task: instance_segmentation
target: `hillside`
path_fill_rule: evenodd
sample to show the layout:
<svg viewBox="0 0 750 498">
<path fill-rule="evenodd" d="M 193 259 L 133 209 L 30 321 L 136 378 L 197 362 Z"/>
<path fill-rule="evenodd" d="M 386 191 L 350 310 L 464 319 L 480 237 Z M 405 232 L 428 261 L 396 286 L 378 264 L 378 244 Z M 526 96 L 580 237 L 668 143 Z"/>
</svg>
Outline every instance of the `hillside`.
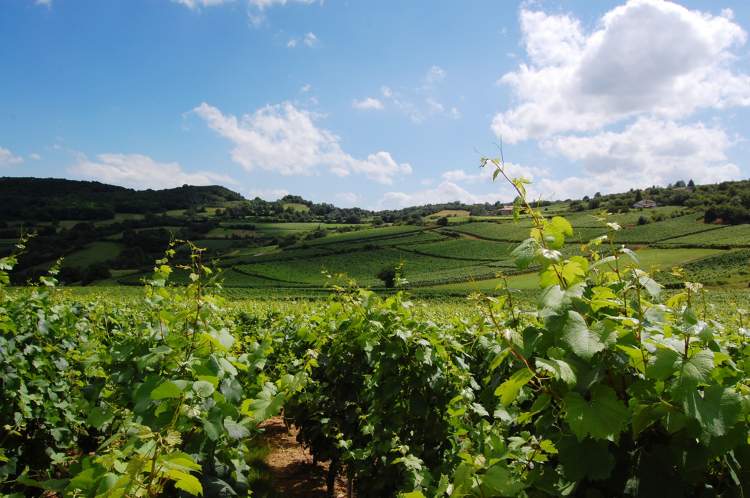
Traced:
<svg viewBox="0 0 750 498">
<path fill-rule="evenodd" d="M 13 277 L 18 284 L 47 271 L 59 257 L 64 257 L 59 278 L 66 284 L 138 285 L 172 239 L 190 240 L 206 250 L 206 256 L 222 268 L 225 286 L 297 294 L 319 293 L 330 280 L 324 274 L 345 274 L 364 286 L 383 286 L 379 271 L 403 263 L 405 276 L 412 288 L 423 293 L 466 293 L 472 290 L 492 290 L 501 282 L 496 275 L 503 273 L 512 287 L 525 288 L 537 285 L 532 273 L 521 273 L 514 267 L 510 251 L 530 233 L 528 220 L 513 221 L 512 216 L 499 214 L 502 203 L 469 205 L 457 203 L 412 207 L 396 211 L 374 212 L 356 208 L 344 209 L 291 196 L 272 202 L 257 199 L 248 200 L 224 187 L 182 187 L 173 189 L 137 191 L 99 183 L 52 179 L 0 178 L 0 197 L 10 200 L 0 207 L 0 253 L 9 253 L 21 233 L 35 233 Z M 609 231 L 600 214 L 605 210 L 612 212 L 607 221 L 618 223 L 623 229 L 612 234 L 617 242 L 633 246 L 643 266 L 663 271 L 658 278 L 667 285 L 675 280 L 669 273 L 672 267 L 683 266 L 689 278 L 716 286 L 747 287 L 750 276 L 750 225 L 745 217 L 750 204 L 750 181 L 698 186 L 681 184 L 582 199 L 540 203 L 547 214 L 566 214 L 576 231 L 563 252 L 574 255 L 582 244 Z M 637 209 L 631 206 L 645 199 L 654 201 L 658 207 Z"/>
</svg>

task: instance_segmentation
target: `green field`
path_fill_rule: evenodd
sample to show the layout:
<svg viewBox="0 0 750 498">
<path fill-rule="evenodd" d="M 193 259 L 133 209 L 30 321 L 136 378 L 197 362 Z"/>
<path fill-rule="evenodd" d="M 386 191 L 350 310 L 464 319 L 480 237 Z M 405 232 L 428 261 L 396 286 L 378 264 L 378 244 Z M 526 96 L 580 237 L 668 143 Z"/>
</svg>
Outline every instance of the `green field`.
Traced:
<svg viewBox="0 0 750 498">
<path fill-rule="evenodd" d="M 672 238 L 665 242 L 676 245 L 697 245 L 716 246 L 739 247 L 750 247 L 750 225 L 737 225 L 733 226 L 717 226 L 712 230 L 676 238 Z"/>
<path fill-rule="evenodd" d="M 122 244 L 114 242 L 101 241 L 91 243 L 84 248 L 69 254 L 63 259 L 63 267 L 82 267 L 91 265 L 95 263 L 101 263 L 115 258 L 120 252 L 123 247 Z"/>
</svg>

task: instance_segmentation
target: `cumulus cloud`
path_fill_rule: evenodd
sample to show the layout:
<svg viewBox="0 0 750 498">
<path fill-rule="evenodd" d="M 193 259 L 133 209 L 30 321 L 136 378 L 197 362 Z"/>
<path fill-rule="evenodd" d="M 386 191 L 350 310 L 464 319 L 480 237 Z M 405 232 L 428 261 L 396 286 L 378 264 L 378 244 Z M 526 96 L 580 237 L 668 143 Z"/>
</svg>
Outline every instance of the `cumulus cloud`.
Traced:
<svg viewBox="0 0 750 498">
<path fill-rule="evenodd" d="M 41 160 L 41 156 L 37 153 L 32 153 L 27 157 L 32 160 Z"/>
<path fill-rule="evenodd" d="M 550 152 L 581 163 L 584 169 L 593 180 L 593 185 L 602 184 L 609 187 L 601 191 L 614 191 L 643 186 L 645 179 L 649 184 L 664 185 L 683 179 L 691 178 L 700 183 L 712 183 L 741 177 L 740 168 L 728 160 L 726 151 L 732 144 L 730 137 L 720 128 L 708 127 L 700 123 L 686 125 L 650 118 L 641 118 L 620 132 L 606 131 L 587 136 L 557 136 L 542 142 L 542 147 Z"/>
<path fill-rule="evenodd" d="M 231 159 L 247 170 L 261 169 L 285 175 L 309 175 L 317 172 L 324 167 L 337 176 L 346 176 L 353 173 L 361 174 L 379 183 L 390 184 L 395 177 L 412 173 L 409 163 L 397 163 L 388 152 L 380 151 L 369 155 L 364 159 L 355 158 L 343 150 L 338 136 L 316 124 L 317 116 L 288 102 L 266 106 L 240 118 L 224 114 L 217 108 L 204 102 L 193 110 L 211 129 L 232 143 Z"/>
<path fill-rule="evenodd" d="M 0 147 L 0 166 L 7 166 L 19 164 L 23 163 L 23 158 L 15 155 L 8 149 Z"/>
<path fill-rule="evenodd" d="M 490 167 L 478 169 L 475 173 L 470 173 L 465 170 L 461 169 L 450 170 L 442 173 L 441 177 L 443 180 L 455 183 L 474 184 L 487 184 L 492 182 L 492 177 L 494 169 Z M 545 169 L 522 165 L 515 163 L 508 162 L 504 164 L 504 169 L 507 175 L 512 178 L 524 178 L 532 181 L 549 176 L 550 172 Z"/>
<path fill-rule="evenodd" d="M 365 110 L 382 110 L 384 107 L 382 102 L 376 98 L 368 97 L 361 100 L 357 100 L 355 99 L 352 103 L 352 107 L 356 109 Z"/>
<path fill-rule="evenodd" d="M 47 7 L 51 7 L 52 5 L 52 0 L 35 0 L 35 5 L 42 5 Z"/>
<path fill-rule="evenodd" d="M 502 77 L 500 83 L 510 86 L 517 99 L 517 105 L 495 116 L 492 125 L 494 132 L 510 143 L 562 133 L 594 131 L 626 119 L 646 115 L 667 119 L 676 119 L 688 116 L 699 109 L 750 105 L 750 76 L 732 70 L 731 63 L 736 57 L 733 50 L 745 43 L 748 35 L 727 14 L 716 16 L 688 9 L 675 3 L 658 0 L 631 0 L 605 14 L 594 31 L 586 33 L 578 20 L 569 15 L 554 15 L 523 9 L 520 16 L 523 39 L 528 61 Z"/>
<path fill-rule="evenodd" d="M 131 188 L 142 189 L 152 188 L 156 189 L 177 187 L 185 184 L 194 185 L 235 184 L 234 180 L 227 176 L 207 171 L 187 172 L 176 162 L 163 163 L 158 162 L 147 156 L 139 154 L 117 154 L 110 153 L 97 155 L 93 161 L 84 155 L 80 155 L 76 164 L 69 168 L 69 172 L 77 177 L 89 179 Z"/>
<path fill-rule="evenodd" d="M 507 200 L 512 198 L 507 191 L 503 191 L 486 194 L 476 194 L 472 193 L 455 183 L 451 181 L 444 180 L 435 187 L 416 191 L 410 193 L 397 191 L 386 192 L 378 202 L 378 209 L 394 209 L 427 204 L 446 203 L 448 202 L 459 201 L 466 203 L 482 203 L 486 202 L 493 203 L 502 200 Z"/>
</svg>

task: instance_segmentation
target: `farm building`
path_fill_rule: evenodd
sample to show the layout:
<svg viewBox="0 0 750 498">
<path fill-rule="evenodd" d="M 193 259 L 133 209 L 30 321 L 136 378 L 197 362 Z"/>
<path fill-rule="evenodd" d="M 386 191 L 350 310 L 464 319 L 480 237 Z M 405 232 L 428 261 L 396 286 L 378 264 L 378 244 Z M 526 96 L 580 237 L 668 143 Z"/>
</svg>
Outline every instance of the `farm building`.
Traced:
<svg viewBox="0 0 750 498">
<path fill-rule="evenodd" d="M 498 210 L 499 215 L 512 215 L 514 210 L 514 206 L 512 205 L 505 205 L 501 207 L 500 206 L 499 212 Z"/>
</svg>

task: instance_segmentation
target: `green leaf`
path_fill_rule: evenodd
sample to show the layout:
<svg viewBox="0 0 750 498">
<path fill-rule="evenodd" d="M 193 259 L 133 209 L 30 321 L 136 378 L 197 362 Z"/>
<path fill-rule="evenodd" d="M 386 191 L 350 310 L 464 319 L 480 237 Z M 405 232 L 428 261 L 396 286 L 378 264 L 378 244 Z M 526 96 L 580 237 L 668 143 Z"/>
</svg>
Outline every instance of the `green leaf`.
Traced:
<svg viewBox="0 0 750 498">
<path fill-rule="evenodd" d="M 604 349 L 604 345 L 601 341 L 598 335 L 589 330 L 583 317 L 578 313 L 574 311 L 569 311 L 562 332 L 562 340 L 570 349 L 574 353 L 582 359 L 590 359 L 598 352 Z"/>
<path fill-rule="evenodd" d="M 692 385 L 698 385 L 707 384 L 710 379 L 711 373 L 714 367 L 713 352 L 704 350 L 697 353 L 681 364 L 681 379 Z"/>
<path fill-rule="evenodd" d="M 614 390 L 607 385 L 596 385 L 592 390 L 591 401 L 586 401 L 578 392 L 571 392 L 564 397 L 565 411 L 565 419 L 575 436 L 581 441 L 587 434 L 596 439 L 605 439 L 614 440 L 622 431 L 628 422 L 629 411 L 618 399 Z"/>
<path fill-rule="evenodd" d="M 705 389 L 702 397 L 697 389 L 691 390 L 685 398 L 683 404 L 686 414 L 699 422 L 704 432 L 712 436 L 725 436 L 733 426 L 741 419 L 743 398 L 734 390 L 715 384 Z"/>
<path fill-rule="evenodd" d="M 575 373 L 569 364 L 563 360 L 553 359 L 536 358 L 536 366 L 552 373 L 555 378 L 569 385 L 575 385 L 577 378 Z"/>
<path fill-rule="evenodd" d="M 209 333 L 214 343 L 220 346 L 225 350 L 230 350 L 235 342 L 235 337 L 225 328 L 218 330 L 213 330 Z"/>
<path fill-rule="evenodd" d="M 259 394 L 257 399 L 244 402 L 242 408 L 242 412 L 253 417 L 255 421 L 259 422 L 277 414 L 284 402 L 284 397 L 283 393 L 278 393 L 275 385 L 269 382 L 264 385 L 263 389 Z"/>
<path fill-rule="evenodd" d="M 501 397 L 501 403 L 505 406 L 510 405 L 516 398 L 521 388 L 529 382 L 533 377 L 533 372 L 526 368 L 524 368 L 517 371 L 508 379 L 497 387 L 495 391 L 495 395 Z"/>
<path fill-rule="evenodd" d="M 220 389 L 226 400 L 231 403 L 239 403 L 241 400 L 243 391 L 241 383 L 237 379 L 233 378 L 227 378 L 222 381 Z"/>
<path fill-rule="evenodd" d="M 230 438 L 238 440 L 249 437 L 251 432 L 243 425 L 233 420 L 229 417 L 226 417 L 223 422 L 225 428 Z"/>
<path fill-rule="evenodd" d="M 659 348 L 653 355 L 646 369 L 646 373 L 647 377 L 659 380 L 665 380 L 671 376 L 676 370 L 681 357 L 679 353 L 669 348 Z"/>
<path fill-rule="evenodd" d="M 550 220 L 549 225 L 550 227 L 566 236 L 573 236 L 573 228 L 568 220 L 560 216 L 555 216 Z"/>
<path fill-rule="evenodd" d="M 188 473 L 177 470 L 171 469 L 166 472 L 167 477 L 175 482 L 175 487 L 195 496 L 202 495 L 203 493 L 203 489 L 199 480 L 194 476 Z"/>
<path fill-rule="evenodd" d="M 214 392 L 214 386 L 210 382 L 202 380 L 194 382 L 192 386 L 193 390 L 197 393 L 199 397 L 203 398 L 207 398 L 211 396 Z"/>
<path fill-rule="evenodd" d="M 643 275 L 638 278 L 640 283 L 653 298 L 657 298 L 660 294 L 661 290 L 661 285 L 647 275 Z"/>
<path fill-rule="evenodd" d="M 570 286 L 580 282 L 585 276 L 588 269 L 588 262 L 583 258 L 579 256 L 572 256 L 564 265 L 561 274 L 567 285 Z"/>
<path fill-rule="evenodd" d="M 107 423 L 111 421 L 114 417 L 114 413 L 107 408 L 97 406 L 92 409 L 89 413 L 87 417 L 87 423 L 96 429 L 99 430 Z"/>
<path fill-rule="evenodd" d="M 164 456 L 163 455 L 162 460 L 168 468 L 189 472 L 193 470 L 201 470 L 201 465 L 195 462 L 189 454 L 182 452 L 175 452 Z"/>
<path fill-rule="evenodd" d="M 632 425 L 632 432 L 635 438 L 642 432 L 668 413 L 665 406 L 658 403 L 643 405 L 639 405 L 633 410 Z"/>
<path fill-rule="evenodd" d="M 539 244 L 534 238 L 529 238 L 525 240 L 513 250 L 511 254 L 514 258 L 514 262 L 518 268 L 523 269 L 528 267 L 532 263 L 536 256 L 539 249 Z"/>
<path fill-rule="evenodd" d="M 150 398 L 154 400 L 176 398 L 180 397 L 182 393 L 181 389 L 172 381 L 166 381 L 161 384 L 154 389 L 150 394 Z"/>
<path fill-rule="evenodd" d="M 482 485 L 488 488 L 495 493 L 494 496 L 513 497 L 518 495 L 525 487 L 523 483 L 515 477 L 505 465 L 501 464 L 496 464 L 489 468 L 482 477 Z"/>
<path fill-rule="evenodd" d="M 557 446 L 559 453 L 559 457 L 565 477 L 572 481 L 579 481 L 585 478 L 592 480 L 603 480 L 610 476 L 615 464 L 615 457 L 609 452 L 607 441 L 597 441 L 589 438 L 579 441 L 569 436 L 561 439 Z"/>
</svg>

